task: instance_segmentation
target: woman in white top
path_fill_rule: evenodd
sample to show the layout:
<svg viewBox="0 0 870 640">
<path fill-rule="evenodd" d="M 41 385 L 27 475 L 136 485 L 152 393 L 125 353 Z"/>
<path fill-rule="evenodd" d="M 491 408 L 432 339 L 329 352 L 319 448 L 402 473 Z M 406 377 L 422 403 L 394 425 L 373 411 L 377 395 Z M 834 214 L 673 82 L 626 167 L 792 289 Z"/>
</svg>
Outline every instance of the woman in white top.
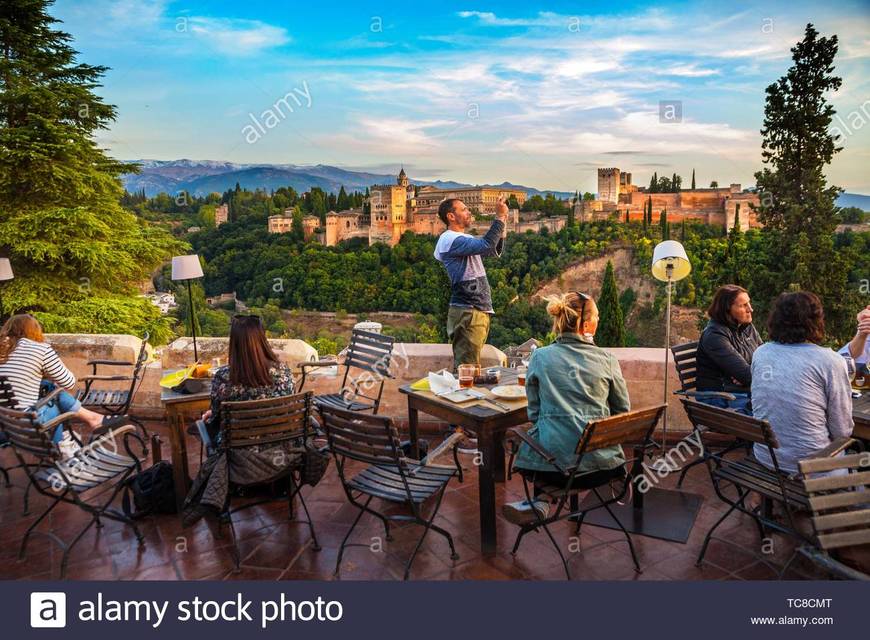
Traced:
<svg viewBox="0 0 870 640">
<path fill-rule="evenodd" d="M 58 387 L 65 389 L 51 401 L 38 409 L 39 422 L 46 422 L 64 413 L 72 412 L 81 420 L 91 427 L 110 426 L 114 419 L 83 408 L 80 402 L 66 390 L 72 390 L 76 384 L 76 378 L 64 364 L 51 346 L 45 342 L 41 325 L 34 317 L 28 314 L 19 314 L 11 317 L 0 330 L 0 376 L 6 377 L 14 392 L 17 409 L 30 410 L 34 408 L 40 396 L 41 388 L 49 392 Z M 60 443 L 65 451 L 73 442 L 60 425 L 54 435 L 54 441 Z"/>
</svg>

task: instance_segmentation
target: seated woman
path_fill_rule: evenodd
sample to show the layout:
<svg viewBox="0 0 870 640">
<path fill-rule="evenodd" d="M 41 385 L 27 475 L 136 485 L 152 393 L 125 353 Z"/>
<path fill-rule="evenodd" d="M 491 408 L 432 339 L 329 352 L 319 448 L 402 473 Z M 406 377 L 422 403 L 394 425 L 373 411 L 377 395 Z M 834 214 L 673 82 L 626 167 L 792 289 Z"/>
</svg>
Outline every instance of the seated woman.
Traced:
<svg viewBox="0 0 870 640">
<path fill-rule="evenodd" d="M 80 402 L 67 391 L 75 388 L 76 378 L 63 363 L 53 348 L 45 342 L 41 325 L 36 318 L 28 314 L 17 314 L 9 318 L 0 330 L 0 376 L 5 376 L 13 389 L 17 406 L 21 410 L 34 410 L 42 390 L 49 393 L 58 387 L 64 389 L 55 398 L 37 409 L 39 420 L 44 423 L 64 413 L 75 413 L 76 417 L 92 428 L 109 427 L 119 424 L 122 417 L 109 417 L 83 408 Z M 58 425 L 53 438 L 60 448 L 63 457 L 70 457 L 78 449 L 78 445 L 67 431 Z"/>
<path fill-rule="evenodd" d="M 719 398 L 709 398 L 699 397 L 698 400 L 724 408 L 729 408 L 747 414 L 751 413 L 750 405 L 751 365 L 754 351 L 763 343 L 752 322 L 752 308 L 748 291 L 737 285 L 723 285 L 717 290 L 707 311 L 709 321 L 700 338 L 696 358 L 696 387 L 698 391 L 725 391 L 737 397 L 732 401 Z"/>
<path fill-rule="evenodd" d="M 787 474 L 798 474 L 797 461 L 811 456 L 831 443 L 833 439 L 850 436 L 853 430 L 851 388 L 842 357 L 830 349 L 820 346 L 825 334 L 824 316 L 821 302 L 815 294 L 807 292 L 782 293 L 775 302 L 768 323 L 771 341 L 758 348 L 753 358 L 752 395 L 754 416 L 769 422 L 780 444 L 776 454 L 780 469 Z M 767 467 L 773 468 L 767 447 L 755 444 L 754 456 Z"/>
<path fill-rule="evenodd" d="M 282 476 L 297 461 L 302 452 L 301 447 L 280 445 L 262 448 L 256 451 L 250 449 L 232 450 L 232 456 L 220 448 L 220 431 L 223 424 L 222 403 L 229 401 L 252 400 L 291 395 L 295 392 L 290 368 L 280 362 L 268 342 L 260 316 L 236 316 L 232 320 L 229 341 L 228 365 L 220 368 L 215 372 L 211 392 L 211 408 L 202 415 L 209 437 L 216 443 L 215 452 L 204 463 L 184 503 L 184 526 L 196 521 L 211 508 L 217 513 L 222 509 L 227 498 L 228 482 L 247 485 L 270 482 Z"/>
<path fill-rule="evenodd" d="M 575 451 L 586 424 L 592 420 L 630 411 L 629 394 L 616 356 L 594 345 L 593 338 L 598 325 L 598 311 L 596 303 L 586 294 L 571 292 L 561 296 L 548 298 L 547 312 L 554 317 L 553 331 L 558 336 L 552 345 L 536 349 L 529 362 L 525 386 L 528 399 L 528 419 L 535 424 L 529 432 L 542 446 L 554 454 L 562 468 L 575 464 Z M 575 479 L 575 486 L 595 486 L 624 474 L 625 457 L 619 445 L 584 454 L 580 464 L 579 474 Z M 534 485 L 565 484 L 565 477 L 524 443 L 519 449 L 515 463 L 517 470 Z M 503 512 L 508 520 L 520 524 L 530 519 L 532 506 L 525 501 L 504 505 Z M 548 511 L 547 502 L 535 501 L 534 508 L 545 517 Z"/>
</svg>

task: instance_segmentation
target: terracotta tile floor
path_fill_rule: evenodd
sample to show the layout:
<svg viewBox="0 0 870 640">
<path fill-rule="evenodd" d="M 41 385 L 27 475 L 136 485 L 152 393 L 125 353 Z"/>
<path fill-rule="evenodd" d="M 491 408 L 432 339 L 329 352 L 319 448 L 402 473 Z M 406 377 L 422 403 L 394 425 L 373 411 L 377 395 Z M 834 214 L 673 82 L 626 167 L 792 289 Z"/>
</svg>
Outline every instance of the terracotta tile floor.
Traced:
<svg viewBox="0 0 870 640">
<path fill-rule="evenodd" d="M 217 538 L 218 528 L 203 521 L 185 531 L 176 516 L 147 517 L 139 523 L 147 544 L 139 549 L 130 528 L 108 520 L 102 530 L 91 528 L 78 544 L 69 563 L 68 579 L 256 579 L 331 580 L 339 545 L 357 511 L 347 503 L 333 464 L 327 475 L 317 487 L 304 490 L 322 550 L 313 550 L 306 525 L 287 522 L 286 502 L 253 507 L 235 516 L 243 567 L 234 574 L 228 532 Z M 749 553 L 720 542 L 712 541 L 704 566 L 694 566 L 705 533 L 724 510 L 713 493 L 704 467 L 696 467 L 688 476 L 683 489 L 703 496 L 705 501 L 686 545 L 638 536 L 633 537 L 644 573 L 636 574 L 622 533 L 585 524 L 574 553 L 567 552 L 574 526 L 563 522 L 552 529 L 568 558 L 574 580 L 754 580 L 775 578 L 773 572 Z M 465 484 L 451 483 L 436 522 L 453 534 L 460 559 L 452 562 L 445 539 L 430 532 L 412 568 L 411 579 L 444 580 L 563 580 L 564 574 L 559 557 L 544 534 L 528 534 L 516 556 L 509 555 L 517 529 L 498 515 L 499 549 L 497 555 L 485 557 L 480 554 L 476 475 L 471 456 L 462 456 L 467 472 Z M 60 572 L 61 551 L 44 536 L 32 537 L 25 561 L 17 560 L 17 549 L 24 532 L 48 502 L 42 496 L 32 496 L 30 516 L 22 516 L 23 474 L 12 472 L 13 488 L 0 487 L 0 579 L 56 579 Z M 346 549 L 340 573 L 343 580 L 401 580 L 407 559 L 422 530 L 408 526 L 394 527 L 393 540 L 386 542 L 381 522 L 364 515 L 352 539 L 365 545 Z M 88 520 L 72 505 L 59 505 L 39 527 L 69 539 Z M 721 536 L 759 551 L 757 532 L 749 518 L 732 514 L 720 530 Z M 522 489 L 518 478 L 498 487 L 498 502 L 520 500 Z M 786 561 L 794 546 L 781 536 L 775 536 L 774 562 Z M 0 451 L 0 464 L 13 465 L 13 455 L 8 449 Z M 164 423 L 147 424 L 167 442 Z M 195 467 L 198 444 L 192 441 L 188 449 Z M 673 487 L 676 473 L 659 486 Z M 812 570 L 804 563 L 797 563 L 802 574 Z"/>
</svg>

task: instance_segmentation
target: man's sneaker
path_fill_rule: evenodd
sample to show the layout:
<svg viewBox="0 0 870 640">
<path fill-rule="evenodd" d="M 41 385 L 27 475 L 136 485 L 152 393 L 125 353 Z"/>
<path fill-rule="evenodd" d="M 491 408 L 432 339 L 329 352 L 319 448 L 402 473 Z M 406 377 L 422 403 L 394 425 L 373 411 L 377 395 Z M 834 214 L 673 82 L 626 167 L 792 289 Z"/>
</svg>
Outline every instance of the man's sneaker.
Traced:
<svg viewBox="0 0 870 640">
<path fill-rule="evenodd" d="M 58 442 L 58 446 L 61 455 L 61 459 L 66 460 L 73 457 L 82 447 L 75 441 L 67 430 L 63 431 L 62 439 Z"/>
<path fill-rule="evenodd" d="M 536 500 L 532 503 L 525 500 L 516 502 L 503 504 L 502 513 L 505 518 L 510 522 L 517 525 L 522 525 L 534 522 L 539 519 L 544 519 L 548 516 L 550 506 L 546 501 Z"/>
</svg>

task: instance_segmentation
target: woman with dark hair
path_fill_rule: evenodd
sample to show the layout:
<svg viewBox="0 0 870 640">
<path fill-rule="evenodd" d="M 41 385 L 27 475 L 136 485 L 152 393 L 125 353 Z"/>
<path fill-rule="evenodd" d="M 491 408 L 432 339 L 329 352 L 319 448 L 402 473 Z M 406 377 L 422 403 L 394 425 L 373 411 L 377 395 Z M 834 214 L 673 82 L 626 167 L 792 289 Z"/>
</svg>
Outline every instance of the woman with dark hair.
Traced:
<svg viewBox="0 0 870 640">
<path fill-rule="evenodd" d="M 724 408 L 730 408 L 747 414 L 751 412 L 750 407 L 751 363 L 755 350 L 763 343 L 752 322 L 752 307 L 748 292 L 740 286 L 728 284 L 718 288 L 707 311 L 709 321 L 700 338 L 696 358 L 696 388 L 700 391 L 723 391 L 733 394 L 737 399 L 730 401 L 719 398 L 698 398 L 703 401 Z"/>
<path fill-rule="evenodd" d="M 768 327 L 771 341 L 758 348 L 752 362 L 752 381 L 753 415 L 769 422 L 780 444 L 776 454 L 780 469 L 789 474 L 798 474 L 797 461 L 809 457 L 830 444 L 835 439 L 850 436 L 853 428 L 850 380 L 842 357 L 832 350 L 821 346 L 825 332 L 824 314 L 819 298 L 811 292 L 782 293 L 776 300 L 768 321 Z M 754 452 L 756 459 L 773 469 L 767 448 L 756 444 Z"/>
<path fill-rule="evenodd" d="M 260 317 L 252 316 L 234 316 L 231 326 L 229 344 L 228 365 L 216 370 L 212 384 L 211 395 L 211 408 L 202 416 L 209 439 L 214 442 L 213 453 L 203 464 L 184 503 L 183 524 L 189 526 L 208 513 L 220 513 L 226 503 L 230 482 L 247 486 L 271 482 L 286 477 L 287 473 L 298 461 L 303 451 L 302 443 L 283 443 L 276 446 L 266 445 L 258 449 L 226 449 L 221 447 L 220 434 L 223 423 L 222 403 L 229 401 L 253 400 L 292 395 L 294 387 L 290 368 L 279 361 L 269 344 Z"/>
<path fill-rule="evenodd" d="M 268 342 L 260 317 L 252 315 L 247 316 L 237 315 L 232 320 L 229 342 L 228 365 L 220 368 L 215 372 L 211 390 L 211 408 L 203 415 L 209 434 L 213 439 L 219 434 L 221 422 L 221 403 L 225 401 L 250 400 L 289 395 L 295 393 L 291 369 L 280 362 Z"/>
</svg>

